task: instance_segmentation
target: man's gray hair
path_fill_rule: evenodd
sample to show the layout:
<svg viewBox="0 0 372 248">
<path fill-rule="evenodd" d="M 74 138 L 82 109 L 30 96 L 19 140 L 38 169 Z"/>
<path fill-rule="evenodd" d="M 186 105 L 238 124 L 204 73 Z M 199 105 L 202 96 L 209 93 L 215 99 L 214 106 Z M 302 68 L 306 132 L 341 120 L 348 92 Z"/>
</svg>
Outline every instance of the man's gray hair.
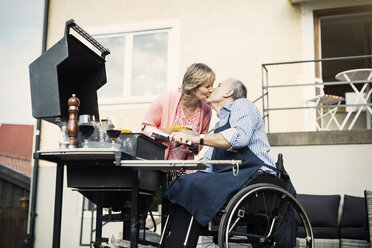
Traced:
<svg viewBox="0 0 372 248">
<path fill-rule="evenodd" d="M 233 96 L 234 100 L 242 98 L 247 98 L 247 89 L 245 85 L 239 80 L 231 78 L 233 79 L 230 80 L 232 80 L 231 84 L 231 88 L 234 92 L 232 98 Z"/>
</svg>

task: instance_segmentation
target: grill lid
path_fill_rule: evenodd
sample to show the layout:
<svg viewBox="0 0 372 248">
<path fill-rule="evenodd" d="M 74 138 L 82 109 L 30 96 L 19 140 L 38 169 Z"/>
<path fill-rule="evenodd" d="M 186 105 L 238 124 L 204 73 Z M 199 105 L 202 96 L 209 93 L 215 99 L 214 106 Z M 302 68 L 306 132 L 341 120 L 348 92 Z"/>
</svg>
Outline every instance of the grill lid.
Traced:
<svg viewBox="0 0 372 248">
<path fill-rule="evenodd" d="M 68 20 L 66 24 L 64 37 L 29 65 L 30 82 L 32 106 L 32 114 L 34 118 L 41 119 L 54 123 L 68 120 L 68 108 L 67 101 L 74 93 L 80 100 L 79 114 L 86 114 L 95 115 L 97 121 L 99 118 L 97 96 L 97 90 L 107 82 L 105 66 L 105 56 L 111 52 L 106 49 L 74 22 L 74 20 Z M 69 32 L 71 27 L 73 29 L 101 52 L 101 56 L 96 53 Z"/>
</svg>

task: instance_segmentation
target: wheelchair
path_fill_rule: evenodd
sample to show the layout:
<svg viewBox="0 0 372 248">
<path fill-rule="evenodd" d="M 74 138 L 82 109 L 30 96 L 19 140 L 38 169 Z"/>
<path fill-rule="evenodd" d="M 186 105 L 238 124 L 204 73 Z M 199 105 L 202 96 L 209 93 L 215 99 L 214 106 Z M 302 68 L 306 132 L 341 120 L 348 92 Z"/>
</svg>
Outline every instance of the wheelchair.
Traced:
<svg viewBox="0 0 372 248">
<path fill-rule="evenodd" d="M 258 248 L 275 247 L 283 247 L 287 248 L 294 247 L 314 247 L 314 240 L 311 225 L 308 217 L 304 209 L 295 197 L 295 192 L 293 187 L 291 188 L 289 177 L 283 166 L 282 154 L 279 154 L 277 166 L 280 172 L 275 175 L 263 172 L 249 180 L 241 189 L 232 196 L 200 235 L 199 240 L 203 240 L 197 247 L 216 247 L 223 248 L 246 247 Z M 167 235 L 168 229 L 167 224 L 165 224 L 159 247 L 163 247 Z M 304 229 L 304 235 L 297 237 L 297 231 L 299 226 Z M 188 242 L 188 232 L 184 244 Z M 210 241 L 205 244 L 203 239 L 207 239 Z"/>
</svg>

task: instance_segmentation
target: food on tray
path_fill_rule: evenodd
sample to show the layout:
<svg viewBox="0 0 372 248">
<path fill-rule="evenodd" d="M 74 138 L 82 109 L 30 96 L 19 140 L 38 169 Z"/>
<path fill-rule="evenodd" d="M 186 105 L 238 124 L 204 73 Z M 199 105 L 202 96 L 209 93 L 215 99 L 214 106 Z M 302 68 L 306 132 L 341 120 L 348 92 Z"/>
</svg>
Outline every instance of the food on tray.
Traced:
<svg viewBox="0 0 372 248">
<path fill-rule="evenodd" d="M 132 131 L 128 129 L 121 129 L 121 133 L 132 133 Z"/>
<path fill-rule="evenodd" d="M 192 130 L 192 128 L 185 126 L 175 125 L 177 126 L 172 126 L 168 127 L 167 131 L 168 130 L 170 132 L 179 132 L 188 130 Z"/>
</svg>

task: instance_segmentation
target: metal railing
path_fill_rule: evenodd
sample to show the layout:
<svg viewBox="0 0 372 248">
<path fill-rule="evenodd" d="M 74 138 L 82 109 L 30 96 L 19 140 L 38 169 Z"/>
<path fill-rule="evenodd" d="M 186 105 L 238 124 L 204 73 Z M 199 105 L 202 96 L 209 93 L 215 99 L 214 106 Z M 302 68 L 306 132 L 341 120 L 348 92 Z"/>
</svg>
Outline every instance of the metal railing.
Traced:
<svg viewBox="0 0 372 248">
<path fill-rule="evenodd" d="M 284 62 L 272 63 L 268 63 L 262 64 L 261 68 L 262 72 L 262 95 L 253 101 L 256 103 L 261 100 L 262 104 L 263 118 L 268 132 L 270 132 L 270 112 L 275 111 L 291 110 L 310 109 L 319 109 L 330 108 L 330 105 L 304 106 L 299 106 L 277 107 L 270 106 L 270 90 L 276 88 L 280 88 L 318 86 L 330 86 L 341 85 L 360 84 L 364 84 L 369 85 L 372 81 L 372 80 L 339 81 L 326 82 L 316 83 L 317 82 L 312 83 L 280 84 L 270 85 L 269 78 L 269 68 L 280 66 L 297 64 L 314 63 L 313 79 L 315 77 L 315 63 L 319 63 L 335 61 L 359 60 L 364 59 L 372 59 L 372 55 L 363 55 L 361 56 L 357 56 L 339 57 L 319 59 L 309 60 L 290 61 Z M 366 103 L 362 103 L 350 104 L 347 103 L 343 104 L 338 104 L 338 108 L 352 107 L 356 107 L 358 108 L 362 107 L 367 108 L 367 112 L 371 112 L 370 113 L 372 117 L 371 103 L 369 99 Z M 368 86 L 366 91 L 370 90 L 369 95 L 372 93 Z M 345 123 L 343 123 L 343 128 L 345 127 Z"/>
</svg>

